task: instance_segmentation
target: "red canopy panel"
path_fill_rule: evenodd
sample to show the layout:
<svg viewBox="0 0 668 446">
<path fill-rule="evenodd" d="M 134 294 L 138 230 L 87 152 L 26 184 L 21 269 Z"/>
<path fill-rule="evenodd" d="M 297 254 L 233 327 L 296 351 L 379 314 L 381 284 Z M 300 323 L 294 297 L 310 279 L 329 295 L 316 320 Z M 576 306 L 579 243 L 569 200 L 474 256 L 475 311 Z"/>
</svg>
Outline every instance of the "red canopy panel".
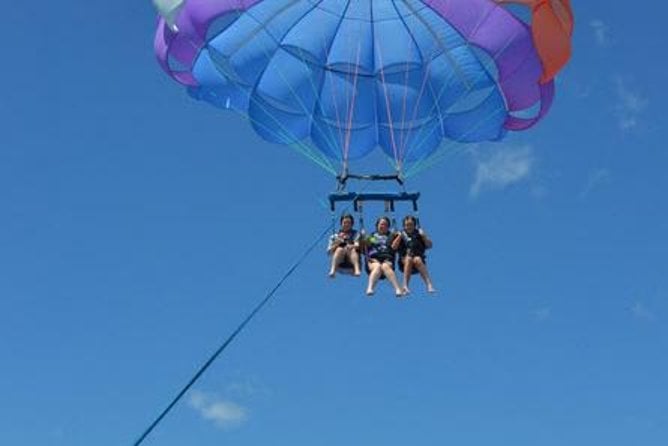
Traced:
<svg viewBox="0 0 668 446">
<path fill-rule="evenodd" d="M 515 3 L 524 5 L 532 9 L 532 31 L 534 42 L 543 65 L 542 84 L 551 81 L 568 61 L 571 55 L 571 41 L 574 25 L 574 17 L 571 6 L 570 0 L 495 0 L 499 3 Z"/>
</svg>

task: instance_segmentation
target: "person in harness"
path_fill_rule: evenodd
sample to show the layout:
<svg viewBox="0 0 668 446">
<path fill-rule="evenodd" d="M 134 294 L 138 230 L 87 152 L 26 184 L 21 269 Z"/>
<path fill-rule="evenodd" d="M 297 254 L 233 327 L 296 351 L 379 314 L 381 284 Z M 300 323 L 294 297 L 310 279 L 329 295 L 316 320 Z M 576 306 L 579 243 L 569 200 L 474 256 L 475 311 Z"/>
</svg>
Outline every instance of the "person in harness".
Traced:
<svg viewBox="0 0 668 446">
<path fill-rule="evenodd" d="M 331 257 L 331 264 L 328 276 L 333 279 L 338 271 L 345 273 L 351 273 L 356 277 L 360 276 L 360 259 L 359 252 L 360 246 L 359 233 L 354 228 L 354 219 L 352 215 L 348 214 L 343 214 L 340 219 L 340 230 L 332 235 L 327 248 L 328 253 Z"/>
<path fill-rule="evenodd" d="M 426 250 L 432 248 L 433 243 L 424 230 L 417 227 L 417 220 L 413 215 L 408 215 L 403 220 L 403 229 L 400 234 L 399 241 L 395 246 L 399 252 L 399 265 L 403 272 L 403 286 L 402 291 L 406 294 L 410 293 L 409 284 L 411 275 L 418 271 L 421 276 L 429 293 L 433 293 L 436 291 L 432 283 L 426 264 Z"/>
<path fill-rule="evenodd" d="M 396 297 L 402 297 L 404 294 L 402 289 L 399 285 L 394 269 L 396 254 L 396 250 L 400 242 L 399 234 L 394 234 L 390 232 L 390 221 L 388 217 L 380 217 L 376 223 L 376 231 L 364 240 L 364 248 L 366 252 L 367 262 L 367 271 L 369 275 L 368 284 L 366 292 L 367 296 L 372 296 L 375 291 L 375 287 L 379 279 L 383 278 L 387 278 L 394 288 Z"/>
</svg>

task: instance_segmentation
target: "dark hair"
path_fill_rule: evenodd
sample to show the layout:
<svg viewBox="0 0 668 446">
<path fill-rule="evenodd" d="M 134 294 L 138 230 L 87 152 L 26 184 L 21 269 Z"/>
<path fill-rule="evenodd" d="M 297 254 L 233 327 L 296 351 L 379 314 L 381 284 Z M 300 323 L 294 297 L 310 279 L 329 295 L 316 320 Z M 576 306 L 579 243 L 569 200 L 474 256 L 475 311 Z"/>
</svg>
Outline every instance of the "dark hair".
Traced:
<svg viewBox="0 0 668 446">
<path fill-rule="evenodd" d="M 347 214 L 343 214 L 340 218 L 340 224 L 343 224 L 343 221 L 348 218 L 349 219 L 350 219 L 352 224 L 354 225 L 355 221 L 353 215 L 346 213 Z"/>
<path fill-rule="evenodd" d="M 416 227 L 417 225 L 417 219 L 415 216 L 411 215 L 406 215 L 403 220 L 403 224 L 405 225 L 405 223 L 409 220 L 411 220 Z"/>
<path fill-rule="evenodd" d="M 377 228 L 381 221 L 385 220 L 387 222 L 388 226 L 391 226 L 391 221 L 389 217 L 385 216 L 382 216 L 377 219 L 375 226 Z"/>
</svg>

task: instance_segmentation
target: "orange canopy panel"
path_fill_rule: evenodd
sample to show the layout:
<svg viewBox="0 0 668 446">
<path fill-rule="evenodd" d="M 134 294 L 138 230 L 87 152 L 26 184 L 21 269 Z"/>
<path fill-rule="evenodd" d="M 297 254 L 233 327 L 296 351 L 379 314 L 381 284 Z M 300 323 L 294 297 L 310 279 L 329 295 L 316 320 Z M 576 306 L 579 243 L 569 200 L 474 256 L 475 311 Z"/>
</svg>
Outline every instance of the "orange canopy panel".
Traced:
<svg viewBox="0 0 668 446">
<path fill-rule="evenodd" d="M 574 17 L 569 0 L 497 0 L 498 3 L 515 3 L 524 5 L 532 9 L 532 30 L 534 42 L 543 65 L 542 83 L 552 80 L 558 72 L 569 60 L 571 53 L 571 40 L 574 24 Z"/>
</svg>

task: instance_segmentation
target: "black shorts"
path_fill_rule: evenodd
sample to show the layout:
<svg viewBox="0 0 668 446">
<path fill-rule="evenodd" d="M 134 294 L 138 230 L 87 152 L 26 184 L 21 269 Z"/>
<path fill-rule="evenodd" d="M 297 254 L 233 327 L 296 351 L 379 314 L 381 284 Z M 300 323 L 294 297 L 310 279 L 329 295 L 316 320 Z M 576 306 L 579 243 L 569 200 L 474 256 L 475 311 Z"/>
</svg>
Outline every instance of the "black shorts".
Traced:
<svg viewBox="0 0 668 446">
<path fill-rule="evenodd" d="M 339 272 L 340 272 L 344 274 L 353 274 L 354 270 L 353 264 L 347 259 L 345 259 L 338 267 Z"/>
<path fill-rule="evenodd" d="M 398 262 L 399 264 L 400 269 L 403 273 L 404 267 L 404 259 L 405 255 L 401 255 Z M 413 255 L 410 257 L 417 257 L 421 258 L 424 264 L 426 265 L 426 255 L 423 253 L 419 255 Z M 416 269 L 416 268 L 412 268 L 411 273 L 412 274 L 416 274 L 420 272 Z"/>
<path fill-rule="evenodd" d="M 369 261 L 374 260 L 380 262 L 381 264 L 387 262 L 391 264 L 392 270 L 395 270 L 395 261 L 394 257 L 382 257 L 378 258 L 372 257 L 374 258 L 369 258 L 366 263 L 366 270 L 367 274 L 371 274 L 370 273 Z M 382 275 L 381 273 L 381 280 L 385 278 L 384 272 Z"/>
</svg>

